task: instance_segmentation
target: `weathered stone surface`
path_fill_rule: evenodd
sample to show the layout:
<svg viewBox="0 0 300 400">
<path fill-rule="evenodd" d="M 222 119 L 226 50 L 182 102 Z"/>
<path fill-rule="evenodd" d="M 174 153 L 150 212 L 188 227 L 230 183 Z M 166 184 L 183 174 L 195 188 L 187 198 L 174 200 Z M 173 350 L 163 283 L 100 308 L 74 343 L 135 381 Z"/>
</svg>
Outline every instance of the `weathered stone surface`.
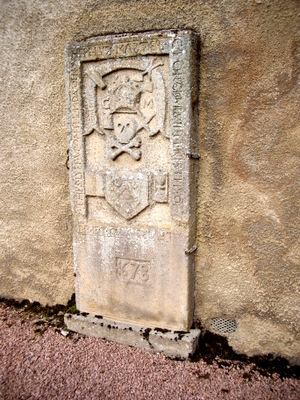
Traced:
<svg viewBox="0 0 300 400">
<path fill-rule="evenodd" d="M 188 332 L 177 332 L 157 328 L 152 329 L 130 324 L 123 323 L 91 315 L 79 315 L 65 314 L 65 323 L 69 330 L 83 334 L 117 342 L 118 343 L 142 348 L 158 352 L 161 352 L 170 357 L 174 357 L 182 359 L 190 358 L 195 352 L 198 347 L 200 336 L 200 330 L 192 329 Z"/>
<path fill-rule="evenodd" d="M 187 251 L 195 244 L 196 230 L 196 173 L 197 159 L 193 158 L 197 151 L 197 118 L 192 112 L 193 101 L 197 99 L 196 51 L 197 47 L 196 37 L 192 32 L 176 30 L 116 36 L 99 37 L 67 46 L 67 79 L 71 196 L 74 215 L 74 242 L 76 285 L 76 302 L 79 310 L 146 326 L 183 330 L 187 330 L 191 327 L 194 304 L 194 253 Z"/>
<path fill-rule="evenodd" d="M 300 362 L 299 275 L 299 218 L 300 214 L 299 195 L 299 117 L 300 101 L 299 78 L 299 0 L 236 0 L 220 1 L 210 0 L 102 1 L 57 0 L 53 2 L 14 0 L 0 3 L 0 78 L 3 89 L 0 93 L 1 132 L 0 199 L 0 294 L 39 301 L 44 304 L 66 303 L 73 291 L 72 216 L 69 205 L 69 188 L 66 164 L 66 151 L 64 50 L 67 44 L 89 37 L 111 33 L 136 32 L 176 27 L 193 29 L 201 37 L 199 131 L 199 145 L 201 156 L 199 173 L 195 300 L 195 319 L 200 321 L 206 329 L 211 329 L 211 321 L 217 318 L 236 320 L 236 331 L 226 335 L 235 350 L 249 354 L 273 353 Z M 89 182 L 91 192 L 104 197 L 104 187 L 100 178 L 98 184 Z"/>
</svg>

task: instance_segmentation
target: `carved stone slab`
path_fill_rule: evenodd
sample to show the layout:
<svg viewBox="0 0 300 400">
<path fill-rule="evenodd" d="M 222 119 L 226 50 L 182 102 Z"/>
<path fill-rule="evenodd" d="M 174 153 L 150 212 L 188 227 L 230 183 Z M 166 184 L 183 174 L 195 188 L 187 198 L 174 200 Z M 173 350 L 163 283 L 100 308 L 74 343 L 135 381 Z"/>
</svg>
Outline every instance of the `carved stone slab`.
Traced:
<svg viewBox="0 0 300 400">
<path fill-rule="evenodd" d="M 98 37 L 70 45 L 66 53 L 67 102 L 71 200 L 74 217 L 74 248 L 77 308 L 82 312 L 102 315 L 108 318 L 146 326 L 188 331 L 191 325 L 193 312 L 194 268 L 193 252 L 196 248 L 196 187 L 197 151 L 197 43 L 195 35 L 189 31 L 172 31 Z"/>
</svg>

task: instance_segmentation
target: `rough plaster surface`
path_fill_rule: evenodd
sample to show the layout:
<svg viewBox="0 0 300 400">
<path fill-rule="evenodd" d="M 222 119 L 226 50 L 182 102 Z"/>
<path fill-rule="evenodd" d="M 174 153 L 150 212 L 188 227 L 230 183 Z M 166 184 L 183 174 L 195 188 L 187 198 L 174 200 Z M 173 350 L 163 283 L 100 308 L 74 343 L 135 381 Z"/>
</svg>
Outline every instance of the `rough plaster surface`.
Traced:
<svg viewBox="0 0 300 400">
<path fill-rule="evenodd" d="M 191 28 L 201 35 L 201 59 L 199 133 L 201 155 L 198 204 L 198 247 L 196 269 L 195 318 L 209 329 L 211 317 L 237 319 L 237 330 L 229 335 L 229 343 L 238 351 L 250 354 L 271 352 L 299 362 L 299 202 L 299 31 L 300 6 L 297 0 L 253 1 L 105 1 L 61 1 L 52 2 L 34 1 L 2 1 L 0 15 L 1 39 L 1 102 L 1 196 L 0 201 L 1 235 L 0 294 L 33 299 L 45 303 L 66 302 L 73 290 L 71 238 L 72 222 L 69 204 L 68 174 L 65 166 L 67 145 L 66 140 L 64 72 L 64 49 L 68 43 L 101 34 L 173 28 Z"/>
</svg>

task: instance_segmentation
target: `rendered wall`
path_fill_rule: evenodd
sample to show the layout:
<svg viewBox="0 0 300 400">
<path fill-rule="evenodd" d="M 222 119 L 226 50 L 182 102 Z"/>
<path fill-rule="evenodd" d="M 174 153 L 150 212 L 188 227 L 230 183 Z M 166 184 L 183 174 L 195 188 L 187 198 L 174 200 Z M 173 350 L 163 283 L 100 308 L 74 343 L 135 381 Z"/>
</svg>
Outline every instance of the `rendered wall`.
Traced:
<svg viewBox="0 0 300 400">
<path fill-rule="evenodd" d="M 67 44 L 90 36 L 170 28 L 189 28 L 198 33 L 201 39 L 199 131 L 201 156 L 199 180 L 198 212 L 198 242 L 195 295 L 195 319 L 211 330 L 211 318 L 224 318 L 234 321 L 235 331 L 227 334 L 230 343 L 237 351 L 255 354 L 272 352 L 299 362 L 299 147 L 299 99 L 299 24 L 300 7 L 298 0 L 179 1 L 73 1 L 59 0 L 50 2 L 22 0 L 0 2 L 1 52 L 0 76 L 2 85 L 1 97 L 0 230 L 0 294 L 39 301 L 44 304 L 66 303 L 73 291 L 72 217 L 70 209 L 68 174 L 66 167 L 66 123 L 64 50 Z"/>
</svg>

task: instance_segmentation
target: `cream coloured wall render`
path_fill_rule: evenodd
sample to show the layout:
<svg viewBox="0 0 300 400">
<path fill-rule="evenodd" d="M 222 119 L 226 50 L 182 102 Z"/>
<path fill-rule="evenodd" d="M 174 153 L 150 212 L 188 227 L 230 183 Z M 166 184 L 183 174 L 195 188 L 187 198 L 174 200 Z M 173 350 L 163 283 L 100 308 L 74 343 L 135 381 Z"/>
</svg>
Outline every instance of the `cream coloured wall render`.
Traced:
<svg viewBox="0 0 300 400">
<path fill-rule="evenodd" d="M 299 2 L 282 0 L 260 2 L 239 0 L 220 2 L 203 0 L 119 1 L 92 1 L 59 0 L 55 2 L 36 1 L 0 2 L 1 55 L 0 76 L 3 89 L 0 94 L 1 135 L 0 258 L 0 295 L 17 299 L 29 299 L 45 305 L 66 304 L 74 291 L 73 228 L 68 175 L 66 167 L 67 154 L 65 76 L 65 49 L 69 43 L 82 42 L 85 38 L 114 33 L 152 31 L 170 27 L 193 30 L 201 39 L 201 62 L 199 82 L 199 106 L 193 109 L 199 116 L 199 165 L 197 199 L 197 250 L 195 254 L 195 296 L 194 321 L 206 329 L 225 336 L 234 350 L 249 356 L 267 354 L 285 357 L 292 363 L 300 363 L 299 276 L 300 254 L 299 151 L 300 147 L 299 22 Z M 133 223 L 150 210 L 149 206 L 126 223 Z M 143 161 L 145 140 L 150 137 L 144 134 L 140 148 L 142 155 L 138 164 Z M 123 153 L 114 162 L 118 163 L 128 155 Z M 152 137 L 155 144 L 163 134 Z M 95 184 L 91 176 L 87 186 Z"/>
</svg>

